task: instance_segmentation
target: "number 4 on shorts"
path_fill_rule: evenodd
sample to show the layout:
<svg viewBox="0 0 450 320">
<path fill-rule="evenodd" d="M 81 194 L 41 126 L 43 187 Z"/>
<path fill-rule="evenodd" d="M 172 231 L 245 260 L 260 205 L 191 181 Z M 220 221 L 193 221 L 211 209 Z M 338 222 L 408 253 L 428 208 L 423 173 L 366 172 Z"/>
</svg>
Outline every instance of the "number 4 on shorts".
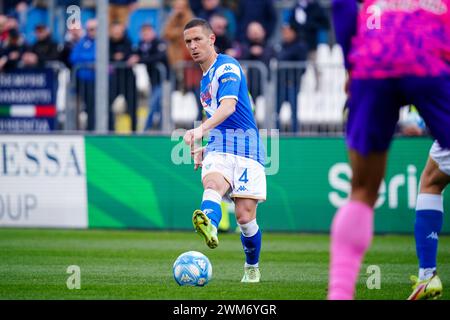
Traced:
<svg viewBox="0 0 450 320">
<path fill-rule="evenodd" d="M 246 183 L 248 182 L 247 171 L 248 169 L 246 168 L 243 173 L 239 179 L 239 181 Z"/>
</svg>

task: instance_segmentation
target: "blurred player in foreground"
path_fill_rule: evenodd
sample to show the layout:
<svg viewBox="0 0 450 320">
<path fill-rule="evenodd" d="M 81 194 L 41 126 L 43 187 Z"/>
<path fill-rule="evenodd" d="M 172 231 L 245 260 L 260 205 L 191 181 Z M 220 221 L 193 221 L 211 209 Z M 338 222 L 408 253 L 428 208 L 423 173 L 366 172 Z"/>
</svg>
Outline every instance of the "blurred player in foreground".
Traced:
<svg viewBox="0 0 450 320">
<path fill-rule="evenodd" d="M 328 299 L 353 299 L 357 278 L 365 253 L 370 246 L 373 236 L 374 207 L 381 181 L 385 173 L 387 153 L 399 116 L 399 108 L 404 105 L 415 104 L 431 133 L 443 148 L 450 148 L 450 77 L 450 0 L 433 0 L 427 1 L 407 0 L 403 1 L 383 0 L 365 0 L 358 15 L 357 0 L 333 0 L 333 16 L 337 40 L 343 49 L 350 80 L 349 91 L 349 112 L 346 137 L 353 174 L 351 183 L 352 189 L 348 203 L 339 209 L 333 220 L 331 228 L 330 264 L 328 292 Z"/>
<path fill-rule="evenodd" d="M 222 216 L 221 203 L 223 197 L 234 199 L 236 218 L 241 231 L 241 240 L 246 258 L 242 282 L 260 282 L 259 260 L 261 245 L 261 233 L 256 220 L 257 202 L 266 200 L 266 185 L 264 151 L 252 111 L 246 80 L 242 69 L 237 61 L 228 55 L 217 54 L 214 48 L 215 36 L 208 22 L 202 19 L 193 19 L 184 27 L 184 40 L 193 60 L 199 64 L 203 72 L 201 83 L 200 99 L 208 119 L 196 128 L 188 131 L 184 137 L 185 143 L 191 146 L 191 152 L 194 158 L 195 168 L 202 167 L 203 199 L 200 210 L 194 210 L 193 223 L 196 231 L 203 236 L 209 248 L 216 248 L 219 244 L 217 229 Z M 203 137 L 208 136 L 208 145 L 203 148 L 200 142 Z"/>
</svg>

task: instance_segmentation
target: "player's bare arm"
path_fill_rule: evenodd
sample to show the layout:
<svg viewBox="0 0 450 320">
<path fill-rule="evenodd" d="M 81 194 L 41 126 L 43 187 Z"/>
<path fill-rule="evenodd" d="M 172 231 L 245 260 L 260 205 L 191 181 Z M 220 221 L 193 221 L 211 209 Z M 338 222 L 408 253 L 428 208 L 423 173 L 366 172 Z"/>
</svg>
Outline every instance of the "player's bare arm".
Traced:
<svg viewBox="0 0 450 320">
<path fill-rule="evenodd" d="M 210 118 L 196 128 L 187 131 L 184 137 L 184 142 L 188 145 L 193 146 L 195 141 L 200 139 L 209 133 L 209 131 L 217 126 L 227 119 L 230 115 L 234 113 L 236 109 L 236 105 L 237 101 L 232 98 L 226 98 L 221 101 L 220 106 L 211 118 Z"/>
</svg>

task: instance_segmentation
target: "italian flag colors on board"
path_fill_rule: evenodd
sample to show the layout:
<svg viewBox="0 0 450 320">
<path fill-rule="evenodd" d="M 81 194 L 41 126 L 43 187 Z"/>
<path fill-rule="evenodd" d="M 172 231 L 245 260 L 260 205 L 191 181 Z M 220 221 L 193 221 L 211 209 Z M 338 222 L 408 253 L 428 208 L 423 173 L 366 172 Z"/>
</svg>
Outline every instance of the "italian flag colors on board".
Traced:
<svg viewBox="0 0 450 320">
<path fill-rule="evenodd" d="M 0 118 L 11 117 L 36 118 L 34 117 L 41 118 L 48 118 L 56 116 L 56 109 L 54 105 L 0 105 Z"/>
</svg>

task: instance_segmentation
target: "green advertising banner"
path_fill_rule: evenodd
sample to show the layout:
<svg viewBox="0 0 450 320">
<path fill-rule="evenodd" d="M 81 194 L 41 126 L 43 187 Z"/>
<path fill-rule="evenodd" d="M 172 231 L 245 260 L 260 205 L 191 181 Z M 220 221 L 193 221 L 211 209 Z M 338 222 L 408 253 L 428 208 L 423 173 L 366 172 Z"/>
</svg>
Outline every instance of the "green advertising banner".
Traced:
<svg viewBox="0 0 450 320">
<path fill-rule="evenodd" d="M 124 136 L 87 136 L 85 139 L 89 228 L 138 228 L 161 229 L 192 229 L 191 213 L 200 206 L 203 191 L 200 171 L 194 171 L 189 152 L 183 144 L 180 137 Z M 349 194 L 351 172 L 343 138 L 297 138 L 281 137 L 277 139 L 269 139 L 266 144 L 268 152 L 267 179 L 267 201 L 258 206 L 258 223 L 264 231 L 328 232 L 332 218 L 338 207 L 344 203 Z M 389 156 L 387 174 L 380 191 L 376 212 L 375 227 L 376 232 L 412 232 L 415 218 L 414 211 L 420 174 L 426 162 L 432 141 L 426 138 L 401 138 L 394 140 Z M 449 215 L 444 215 L 443 232 L 450 232 Z M 445 196 L 444 208 L 450 208 L 450 196 Z"/>
</svg>

